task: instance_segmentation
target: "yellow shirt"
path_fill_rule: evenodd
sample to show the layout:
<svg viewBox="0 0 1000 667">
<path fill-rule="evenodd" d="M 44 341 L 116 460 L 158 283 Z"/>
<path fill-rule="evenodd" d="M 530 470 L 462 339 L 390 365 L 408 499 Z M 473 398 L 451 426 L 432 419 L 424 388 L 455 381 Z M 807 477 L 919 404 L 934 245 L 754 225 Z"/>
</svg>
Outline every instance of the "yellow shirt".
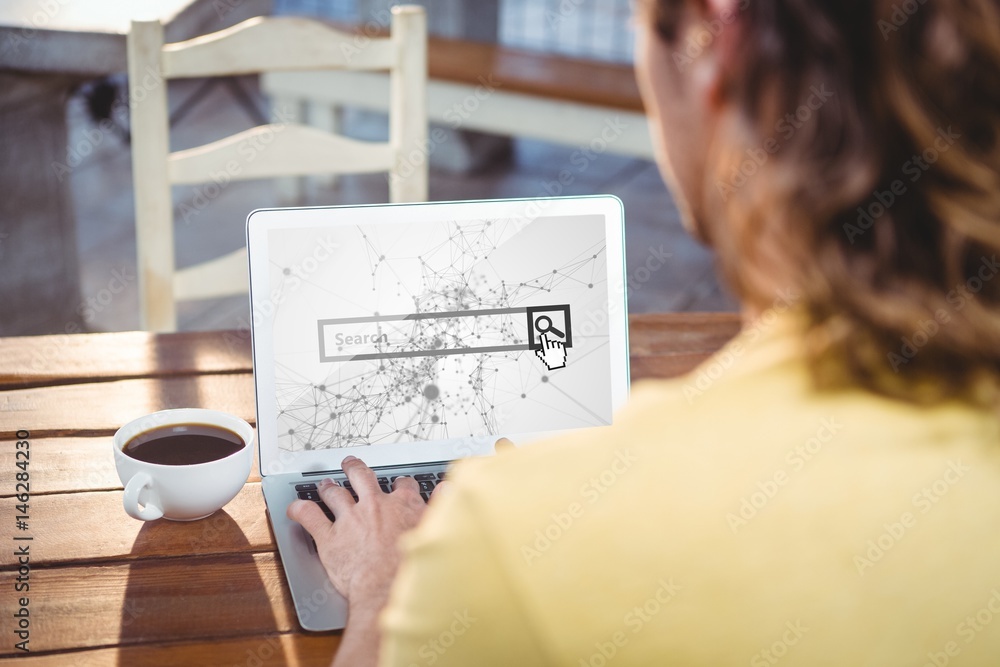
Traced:
<svg viewBox="0 0 1000 667">
<path fill-rule="evenodd" d="M 855 391 L 821 394 L 812 390 L 793 318 L 758 322 L 689 376 L 677 380 L 640 383 L 610 429 L 587 431 L 455 467 L 452 492 L 436 499 L 421 525 L 404 540 L 405 557 L 383 618 L 382 665 L 553 665 L 602 667 L 606 665 L 920 667 L 1000 665 L 1000 424 L 996 415 L 953 402 L 929 410 Z"/>
</svg>

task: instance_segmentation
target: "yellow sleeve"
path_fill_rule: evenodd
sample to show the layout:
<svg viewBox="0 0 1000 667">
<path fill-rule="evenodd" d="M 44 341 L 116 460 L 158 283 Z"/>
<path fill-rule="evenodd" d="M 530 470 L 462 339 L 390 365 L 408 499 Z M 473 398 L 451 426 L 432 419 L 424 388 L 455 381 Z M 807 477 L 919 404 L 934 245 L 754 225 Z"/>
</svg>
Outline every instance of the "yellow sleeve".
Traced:
<svg viewBox="0 0 1000 667">
<path fill-rule="evenodd" d="M 542 656 L 542 649 L 534 630 L 539 626 L 530 622 L 514 595 L 475 510 L 473 494 L 462 488 L 457 479 L 448 493 L 434 499 L 419 527 L 403 539 L 403 560 L 386 609 L 381 618 L 382 636 L 380 667 L 451 666 L 496 666 L 549 664 Z"/>
</svg>

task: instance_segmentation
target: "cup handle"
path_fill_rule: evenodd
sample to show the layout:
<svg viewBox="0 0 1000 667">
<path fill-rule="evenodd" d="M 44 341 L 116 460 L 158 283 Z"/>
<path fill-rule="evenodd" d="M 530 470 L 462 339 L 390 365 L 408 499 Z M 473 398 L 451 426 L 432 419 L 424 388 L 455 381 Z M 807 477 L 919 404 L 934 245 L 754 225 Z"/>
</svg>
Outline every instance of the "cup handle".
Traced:
<svg viewBox="0 0 1000 667">
<path fill-rule="evenodd" d="M 144 472 L 138 472 L 129 480 L 124 489 L 123 502 L 126 513 L 137 520 L 150 521 L 157 520 L 163 516 L 163 511 L 150 501 L 146 502 L 144 507 L 140 507 L 139 500 L 141 492 L 145 489 L 153 490 L 153 481 L 151 476 Z"/>
</svg>

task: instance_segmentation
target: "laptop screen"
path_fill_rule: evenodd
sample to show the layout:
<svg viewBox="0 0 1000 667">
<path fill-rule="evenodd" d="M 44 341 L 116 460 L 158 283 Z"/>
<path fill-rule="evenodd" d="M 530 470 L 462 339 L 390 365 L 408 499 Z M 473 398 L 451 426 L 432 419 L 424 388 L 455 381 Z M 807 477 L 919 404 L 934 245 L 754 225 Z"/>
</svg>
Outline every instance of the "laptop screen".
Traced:
<svg viewBox="0 0 1000 667">
<path fill-rule="evenodd" d="M 461 211 L 442 208 L 441 215 L 413 219 L 405 213 L 418 207 L 379 207 L 396 215 L 345 215 L 341 208 L 334 224 L 297 224 L 293 211 L 284 211 L 284 224 L 273 224 L 259 234 L 267 248 L 267 266 L 259 265 L 251 231 L 252 279 L 258 284 L 266 271 L 267 290 L 251 287 L 255 297 L 265 294 L 269 313 L 261 318 L 258 298 L 254 298 L 255 373 L 264 371 L 261 344 L 266 337 L 270 392 L 258 396 L 259 437 L 274 428 L 260 448 L 286 464 L 275 468 L 337 467 L 341 458 L 351 453 L 377 465 L 382 451 L 393 464 L 423 459 L 423 455 L 406 456 L 405 449 L 427 451 L 430 443 L 452 443 L 443 450 L 444 459 L 491 450 L 497 435 L 523 441 L 554 431 L 609 425 L 617 402 L 613 357 L 623 356 L 622 340 L 611 341 L 612 295 L 622 300 L 620 239 L 609 249 L 607 215 L 598 213 L 525 216 L 483 208 L 479 216 L 466 205 Z"/>
</svg>

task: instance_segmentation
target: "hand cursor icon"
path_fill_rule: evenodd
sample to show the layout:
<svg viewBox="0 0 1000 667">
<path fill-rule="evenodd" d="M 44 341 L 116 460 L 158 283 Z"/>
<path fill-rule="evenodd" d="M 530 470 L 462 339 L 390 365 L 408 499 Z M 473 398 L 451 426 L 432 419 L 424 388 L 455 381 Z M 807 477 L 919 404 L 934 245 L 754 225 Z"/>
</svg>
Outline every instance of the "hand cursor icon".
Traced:
<svg viewBox="0 0 1000 667">
<path fill-rule="evenodd" d="M 535 350 L 536 355 L 546 366 L 550 370 L 564 368 L 566 364 L 566 349 L 563 341 L 550 339 L 548 333 L 544 333 L 540 335 L 541 348 Z"/>
</svg>

